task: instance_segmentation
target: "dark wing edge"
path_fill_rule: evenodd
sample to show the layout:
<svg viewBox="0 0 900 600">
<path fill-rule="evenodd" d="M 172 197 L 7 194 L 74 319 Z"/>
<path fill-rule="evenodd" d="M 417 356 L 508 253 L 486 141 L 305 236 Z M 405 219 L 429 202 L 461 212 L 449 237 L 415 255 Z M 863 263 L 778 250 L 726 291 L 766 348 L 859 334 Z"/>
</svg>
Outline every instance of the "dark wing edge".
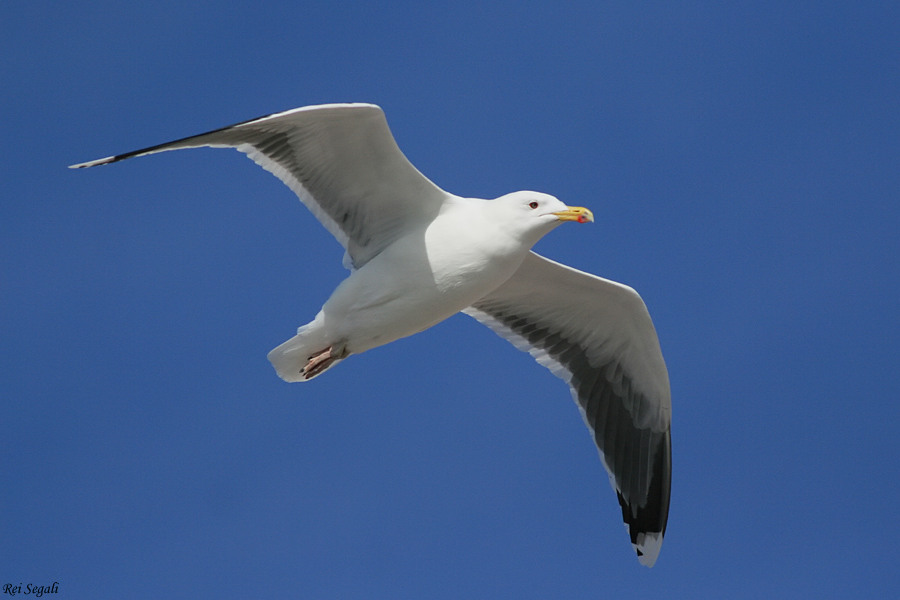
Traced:
<svg viewBox="0 0 900 600">
<path fill-rule="evenodd" d="M 537 361 L 566 382 L 593 437 L 618 499 L 630 539 L 641 564 L 652 567 L 659 554 L 667 523 L 671 484 L 670 400 L 668 394 L 668 379 L 649 316 L 639 296 L 630 288 L 572 269 L 531 253 L 521 269 L 505 284 L 464 312 L 475 318 L 518 348 L 531 354 Z M 635 362 L 621 339 L 630 328 L 614 329 L 605 334 L 597 329 L 610 328 L 610 323 L 621 323 L 622 319 L 636 319 L 640 329 L 651 328 L 656 354 L 650 362 L 662 366 L 665 392 L 659 399 L 646 397 L 655 387 L 637 385 L 628 362 Z M 591 322 L 590 314 L 606 314 L 600 322 Z M 591 291 L 598 291 L 596 305 L 590 303 Z M 594 328 L 586 334 L 578 334 L 585 328 Z"/>
<path fill-rule="evenodd" d="M 200 134 L 193 135 L 129 152 L 75 164 L 67 166 L 71 169 L 78 169 L 109 164 L 130 158 L 179 149 L 206 147 L 236 147 L 227 143 L 212 144 L 208 139 L 217 135 L 239 127 L 252 125 L 272 119 L 278 118 L 302 109 L 293 109 L 286 111 L 268 114 L 236 123 Z M 332 105 L 334 106 L 355 107 L 374 107 L 374 105 L 358 104 Z"/>
</svg>

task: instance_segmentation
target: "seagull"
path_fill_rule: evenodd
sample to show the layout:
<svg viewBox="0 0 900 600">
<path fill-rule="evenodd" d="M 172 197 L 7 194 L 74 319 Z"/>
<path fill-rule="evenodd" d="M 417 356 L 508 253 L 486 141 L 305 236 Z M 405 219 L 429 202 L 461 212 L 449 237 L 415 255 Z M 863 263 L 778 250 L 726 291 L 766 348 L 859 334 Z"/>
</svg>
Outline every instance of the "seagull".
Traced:
<svg viewBox="0 0 900 600">
<path fill-rule="evenodd" d="M 668 519 L 671 476 L 671 402 L 668 375 L 653 322 L 641 297 L 630 287 L 554 262 L 531 251 L 533 244 L 564 222 L 588 223 L 594 220 L 590 209 L 568 206 L 553 196 L 531 191 L 517 191 L 492 200 L 460 197 L 444 191 L 419 172 L 398 149 L 381 108 L 370 103 L 312 105 L 277 113 L 163 144 L 70 166 L 82 169 L 164 151 L 198 147 L 235 148 L 284 182 L 345 249 L 344 264 L 351 274 L 340 283 L 313 319 L 267 355 L 279 376 L 287 382 L 310 381 L 351 356 L 424 330 L 460 312 L 475 318 L 565 381 L 593 437 L 621 508 L 628 536 L 641 564 L 652 567 L 658 558 Z"/>
</svg>

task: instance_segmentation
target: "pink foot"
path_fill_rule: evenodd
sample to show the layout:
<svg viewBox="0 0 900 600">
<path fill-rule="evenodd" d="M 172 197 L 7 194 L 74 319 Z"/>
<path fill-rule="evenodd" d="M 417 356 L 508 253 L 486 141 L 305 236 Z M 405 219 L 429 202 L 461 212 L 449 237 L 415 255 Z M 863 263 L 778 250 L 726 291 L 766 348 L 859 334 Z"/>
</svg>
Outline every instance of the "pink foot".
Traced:
<svg viewBox="0 0 900 600">
<path fill-rule="evenodd" d="M 343 346 L 336 347 L 332 345 L 317 353 L 309 357 L 308 361 L 301 372 L 304 378 L 308 380 L 323 372 L 335 362 L 346 357 L 348 354 Z"/>
</svg>

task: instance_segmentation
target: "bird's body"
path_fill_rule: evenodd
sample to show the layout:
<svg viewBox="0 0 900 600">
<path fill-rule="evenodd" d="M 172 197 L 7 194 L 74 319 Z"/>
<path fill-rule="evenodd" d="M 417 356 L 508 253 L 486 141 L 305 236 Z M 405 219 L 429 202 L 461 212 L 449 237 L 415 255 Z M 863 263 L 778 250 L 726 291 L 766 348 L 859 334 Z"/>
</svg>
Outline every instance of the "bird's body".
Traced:
<svg viewBox="0 0 900 600">
<path fill-rule="evenodd" d="M 564 221 L 593 221 L 589 210 L 567 206 L 552 196 L 530 191 L 513 193 L 491 200 L 458 197 L 441 190 L 416 170 L 399 151 L 379 107 L 359 104 L 303 107 L 138 151 L 73 166 L 88 167 L 161 151 L 204 146 L 237 148 L 286 183 L 346 248 L 344 264 L 352 270 L 313 319 L 268 355 L 279 376 L 288 381 L 309 381 L 348 357 L 421 331 L 459 312 L 469 314 L 533 356 L 569 384 L 574 397 L 594 437 L 620 503 L 631 540 L 642 563 L 651 567 L 658 555 L 667 521 L 671 472 L 669 381 L 653 325 L 642 300 L 633 289 L 552 262 L 531 252 L 532 245 Z"/>
<path fill-rule="evenodd" d="M 304 376 L 303 368 L 311 356 L 328 347 L 339 346 L 343 355 L 357 354 L 424 330 L 472 305 L 510 277 L 517 269 L 538 236 L 502 226 L 508 222 L 491 202 L 473 198 L 454 198 L 440 213 L 440 217 L 413 229 L 349 275 L 334 291 L 314 320 L 299 329 L 298 334 L 270 352 L 269 358 L 280 376 L 287 381 L 306 381 L 324 372 L 340 359 L 334 360 L 310 377 Z M 566 208 L 553 197 L 531 192 L 519 192 L 493 202 L 509 204 L 512 210 L 539 197 L 548 210 Z M 535 231 L 550 230 L 562 222 L 554 218 L 536 223 Z"/>
</svg>

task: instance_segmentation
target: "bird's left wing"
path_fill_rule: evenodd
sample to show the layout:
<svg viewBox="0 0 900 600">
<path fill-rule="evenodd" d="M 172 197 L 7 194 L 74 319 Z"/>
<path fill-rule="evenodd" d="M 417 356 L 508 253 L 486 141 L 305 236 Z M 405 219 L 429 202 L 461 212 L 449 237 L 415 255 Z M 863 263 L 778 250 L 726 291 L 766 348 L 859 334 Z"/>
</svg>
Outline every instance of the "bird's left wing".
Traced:
<svg viewBox="0 0 900 600">
<path fill-rule="evenodd" d="M 369 104 L 330 104 L 299 108 L 254 119 L 205 133 L 135 151 L 74 165 L 70 168 L 89 167 L 169 150 L 202 147 L 234 147 L 279 178 L 298 195 L 301 200 L 346 249 L 345 266 L 359 268 L 410 229 L 429 222 L 437 215 L 443 202 L 451 197 L 419 172 L 400 151 L 388 127 L 383 111 L 377 106 Z"/>
<path fill-rule="evenodd" d="M 668 376 L 652 321 L 640 296 L 629 287 L 567 267 L 531 252 L 514 275 L 497 289 L 464 311 L 531 355 L 567 383 L 593 436 L 619 501 L 630 537 L 641 563 L 651 567 L 657 559 L 667 522 L 671 481 L 670 394 Z"/>
</svg>

